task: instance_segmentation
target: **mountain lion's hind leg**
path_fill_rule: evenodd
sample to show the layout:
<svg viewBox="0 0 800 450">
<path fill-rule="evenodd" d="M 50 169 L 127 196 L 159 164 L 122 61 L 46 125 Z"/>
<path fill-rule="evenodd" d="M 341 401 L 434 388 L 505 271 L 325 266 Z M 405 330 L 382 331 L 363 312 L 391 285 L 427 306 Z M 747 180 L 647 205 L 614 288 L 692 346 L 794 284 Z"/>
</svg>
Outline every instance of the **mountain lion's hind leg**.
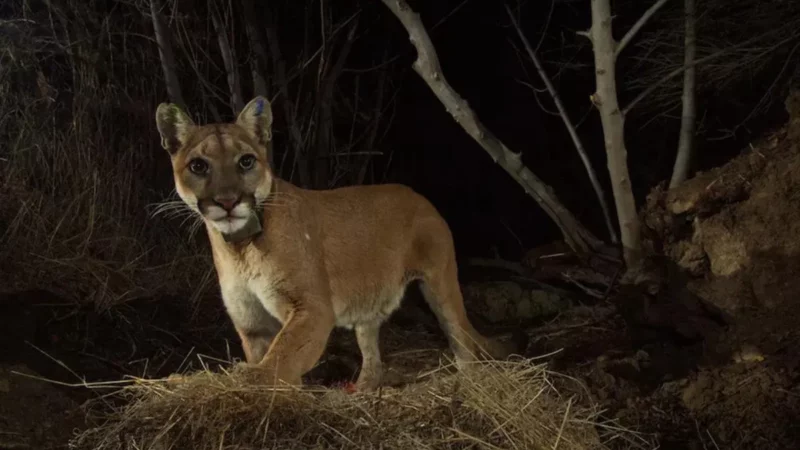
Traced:
<svg viewBox="0 0 800 450">
<path fill-rule="evenodd" d="M 441 327 L 447 336 L 452 350 L 459 364 L 487 358 L 504 359 L 514 350 L 493 339 L 488 338 L 480 334 L 473 326 L 467 316 L 460 287 L 457 280 L 457 270 L 454 261 L 450 261 L 443 270 L 431 273 L 423 279 L 420 286 L 425 299 L 437 317 Z"/>
<path fill-rule="evenodd" d="M 381 323 L 378 321 L 370 323 L 355 325 L 355 332 L 358 344 L 362 357 L 362 363 L 359 375 L 356 384 L 357 389 L 367 391 L 376 389 L 380 386 L 382 375 L 382 364 L 379 346 L 379 334 Z"/>
</svg>

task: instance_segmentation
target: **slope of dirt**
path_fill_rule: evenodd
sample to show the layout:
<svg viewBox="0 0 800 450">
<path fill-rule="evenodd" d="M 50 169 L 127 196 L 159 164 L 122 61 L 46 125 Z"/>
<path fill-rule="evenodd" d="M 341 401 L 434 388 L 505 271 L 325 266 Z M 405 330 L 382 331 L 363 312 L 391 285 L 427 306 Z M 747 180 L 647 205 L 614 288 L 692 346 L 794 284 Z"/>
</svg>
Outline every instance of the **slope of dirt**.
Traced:
<svg viewBox="0 0 800 450">
<path fill-rule="evenodd" d="M 0 363 L 0 449 L 38 449 L 63 448 L 64 443 L 71 438 L 72 430 L 85 427 L 84 416 L 78 401 L 52 385 L 41 381 L 38 374 L 23 364 L 4 365 Z"/>
<path fill-rule="evenodd" d="M 690 277 L 687 286 L 690 291 L 723 312 L 727 323 L 726 329 L 706 342 L 696 371 L 676 385 L 664 387 L 680 399 L 678 403 L 703 425 L 721 448 L 792 448 L 800 438 L 800 370 L 800 356 L 796 350 L 800 344 L 800 276 L 800 128 L 799 111 L 791 109 L 792 118 L 787 126 L 754 143 L 741 155 L 724 166 L 699 175 L 671 191 L 656 188 L 649 197 L 643 216 L 653 250 L 670 258 Z"/>
</svg>

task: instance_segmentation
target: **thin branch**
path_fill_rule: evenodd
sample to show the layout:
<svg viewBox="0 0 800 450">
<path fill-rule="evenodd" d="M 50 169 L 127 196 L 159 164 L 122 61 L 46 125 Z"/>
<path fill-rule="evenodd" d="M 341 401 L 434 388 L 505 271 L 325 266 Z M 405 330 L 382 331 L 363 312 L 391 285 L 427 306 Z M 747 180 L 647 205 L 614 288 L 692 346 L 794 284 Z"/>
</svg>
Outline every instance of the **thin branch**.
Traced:
<svg viewBox="0 0 800 450">
<path fill-rule="evenodd" d="M 238 70 L 238 66 L 232 54 L 232 48 L 228 39 L 222 19 L 212 1 L 210 10 L 213 26 L 217 35 L 220 50 L 223 62 L 227 75 L 227 80 L 230 92 L 230 105 L 233 111 L 234 116 L 238 114 L 244 106 Z"/>
<path fill-rule="evenodd" d="M 601 242 L 588 231 L 563 205 L 550 187 L 523 165 L 521 155 L 511 151 L 479 121 L 475 113 L 466 102 L 449 84 L 443 75 L 435 49 L 417 13 L 412 10 L 404 0 L 381 0 L 400 22 L 408 33 L 411 44 L 416 48 L 417 57 L 412 66 L 415 71 L 425 82 L 455 120 L 513 179 L 517 181 L 559 227 L 569 245 L 577 252 L 593 251 L 601 246 Z"/>
<path fill-rule="evenodd" d="M 612 222 L 608 206 L 605 197 L 605 193 L 597 178 L 596 172 L 592 166 L 584 147 L 568 114 L 560 99 L 559 95 L 548 76 L 545 70 L 513 15 L 510 8 L 506 3 L 505 7 L 509 17 L 529 56 L 534 63 L 538 72 L 549 92 L 568 131 L 578 153 L 586 169 L 588 175 L 601 207 L 612 244 L 618 244 L 618 238 Z"/>
<path fill-rule="evenodd" d="M 166 25 L 157 5 L 157 0 L 150 0 L 150 8 L 156 41 L 158 45 L 161 63 L 166 85 L 168 96 L 173 103 L 178 104 L 181 108 L 185 108 L 185 103 L 183 97 L 179 80 L 176 71 L 176 61 L 169 33 L 169 29 Z"/>
<path fill-rule="evenodd" d="M 772 94 L 775 87 L 792 62 L 794 54 L 800 46 L 800 42 L 798 42 L 790 51 L 778 73 L 767 88 L 764 93 L 755 106 L 741 122 L 732 129 L 734 134 L 737 130 L 737 129 L 745 125 L 757 112 L 761 108 L 767 108 L 768 97 Z"/>
<path fill-rule="evenodd" d="M 548 17 L 544 27 L 542 30 L 541 35 L 536 47 L 535 52 L 539 52 L 540 49 L 544 41 L 547 31 L 549 28 L 552 18 L 555 7 L 555 0 L 551 0 L 550 8 L 548 13 Z"/>
<path fill-rule="evenodd" d="M 284 118 L 292 146 L 294 159 L 298 161 L 303 157 L 304 141 L 289 91 L 289 80 L 286 73 L 286 63 L 282 55 L 277 32 L 276 21 L 271 9 L 271 5 L 265 5 L 265 32 L 274 71 L 275 81 L 278 87 L 278 92 L 270 99 L 273 103 L 279 96 L 284 95 L 279 101 L 283 108 Z M 304 165 L 299 168 L 299 176 L 302 185 L 307 188 L 310 184 L 310 174 L 307 167 Z"/>
<path fill-rule="evenodd" d="M 682 114 L 678 149 L 669 186 L 670 190 L 681 183 L 687 178 L 690 161 L 693 155 L 693 143 L 696 126 L 696 68 L 693 66 L 685 70 L 682 100 Z M 684 65 L 688 66 L 694 61 L 696 52 L 696 21 L 695 0 L 685 0 L 685 32 L 684 42 L 685 50 Z"/>
<path fill-rule="evenodd" d="M 647 10 L 619 42 L 616 47 L 614 56 L 617 57 L 632 40 L 640 30 L 652 17 L 668 0 L 659 0 Z"/>
<path fill-rule="evenodd" d="M 245 14 L 245 26 L 251 50 L 251 73 L 253 81 L 253 95 L 268 96 L 267 79 L 266 80 L 268 58 L 265 43 L 261 31 L 261 27 L 256 12 L 254 0 L 240 0 Z M 270 159 L 274 153 L 269 152 Z"/>
<path fill-rule="evenodd" d="M 646 97 L 652 93 L 664 83 L 681 74 L 688 69 L 720 57 L 738 48 L 748 44 L 761 37 L 758 37 L 746 40 L 730 47 L 722 49 L 703 58 L 696 59 L 690 64 L 679 67 L 669 73 L 651 85 L 631 101 L 622 111 L 623 115 L 627 115 L 632 108 Z M 795 40 L 798 36 L 792 36 L 778 43 L 767 51 L 766 53 L 773 51 L 784 44 Z"/>
<path fill-rule="evenodd" d="M 178 41 L 186 58 L 185 59 L 194 72 L 201 85 L 201 89 L 204 98 L 215 122 L 221 122 L 222 119 L 215 107 L 213 101 L 208 101 L 210 97 L 224 104 L 227 100 L 223 96 L 224 92 L 208 80 L 201 71 L 197 63 L 199 59 L 198 55 L 185 27 L 179 22 L 177 25 L 178 35 Z M 181 29 L 186 37 L 181 39 Z M 203 56 L 209 57 L 204 52 Z"/>
<path fill-rule="evenodd" d="M 356 19 L 346 37 L 331 68 L 321 74 L 322 78 L 316 100 L 316 105 L 318 118 L 316 139 L 317 151 L 315 157 L 320 163 L 315 174 L 317 186 L 323 186 L 329 182 L 328 175 L 328 158 L 334 145 L 332 126 L 333 118 L 332 114 L 334 90 L 336 83 L 340 77 L 346 61 L 352 48 L 356 31 L 359 23 Z M 329 56 L 334 56 L 332 51 Z"/>
</svg>

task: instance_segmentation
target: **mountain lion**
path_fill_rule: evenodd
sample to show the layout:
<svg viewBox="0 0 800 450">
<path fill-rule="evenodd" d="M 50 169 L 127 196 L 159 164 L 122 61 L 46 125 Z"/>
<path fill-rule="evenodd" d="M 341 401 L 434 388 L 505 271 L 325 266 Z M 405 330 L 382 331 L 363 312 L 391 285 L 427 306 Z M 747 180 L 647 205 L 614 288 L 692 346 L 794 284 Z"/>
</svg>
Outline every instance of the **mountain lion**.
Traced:
<svg viewBox="0 0 800 450">
<path fill-rule="evenodd" d="M 277 177 L 268 163 L 267 148 L 272 136 L 272 112 L 268 100 L 256 96 L 241 112 L 234 123 L 197 125 L 175 104 L 160 104 L 155 116 L 162 143 L 171 158 L 176 190 L 182 201 L 203 218 L 210 241 L 224 305 L 239 335 L 248 366 L 260 369 L 259 376 L 273 384 L 302 385 L 301 377 L 320 360 L 334 326 L 354 329 L 363 360 L 356 387 L 368 391 L 380 385 L 382 368 L 378 338 L 380 325 L 398 308 L 408 283 L 419 279 L 423 293 L 446 334 L 458 362 L 473 361 L 476 357 L 505 358 L 512 352 L 511 347 L 479 335 L 467 318 L 457 277 L 453 238 L 446 222 L 426 199 L 403 185 L 354 186 L 328 190 L 305 190 Z"/>
</svg>

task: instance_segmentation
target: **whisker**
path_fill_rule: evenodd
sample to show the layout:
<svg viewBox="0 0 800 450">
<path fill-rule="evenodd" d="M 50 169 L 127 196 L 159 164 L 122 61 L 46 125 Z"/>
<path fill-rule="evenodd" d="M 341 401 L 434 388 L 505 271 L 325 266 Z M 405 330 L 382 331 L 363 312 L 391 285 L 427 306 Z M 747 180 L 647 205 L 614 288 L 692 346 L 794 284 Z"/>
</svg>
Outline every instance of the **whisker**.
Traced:
<svg viewBox="0 0 800 450">
<path fill-rule="evenodd" d="M 160 215 L 164 215 L 168 216 L 185 211 L 189 207 L 181 200 L 170 200 L 148 205 L 146 208 L 152 208 L 151 216 L 156 217 Z"/>
<path fill-rule="evenodd" d="M 196 219 L 203 220 L 196 214 L 189 214 L 191 215 L 187 215 L 180 223 L 179 226 L 182 227 L 187 223 L 185 222 L 192 220 L 192 219 Z"/>
<path fill-rule="evenodd" d="M 200 229 L 203 226 L 204 222 L 201 217 L 197 216 L 195 216 L 196 218 L 195 222 L 190 225 L 189 230 L 189 237 L 190 239 L 194 238 L 195 235 Z"/>
</svg>

